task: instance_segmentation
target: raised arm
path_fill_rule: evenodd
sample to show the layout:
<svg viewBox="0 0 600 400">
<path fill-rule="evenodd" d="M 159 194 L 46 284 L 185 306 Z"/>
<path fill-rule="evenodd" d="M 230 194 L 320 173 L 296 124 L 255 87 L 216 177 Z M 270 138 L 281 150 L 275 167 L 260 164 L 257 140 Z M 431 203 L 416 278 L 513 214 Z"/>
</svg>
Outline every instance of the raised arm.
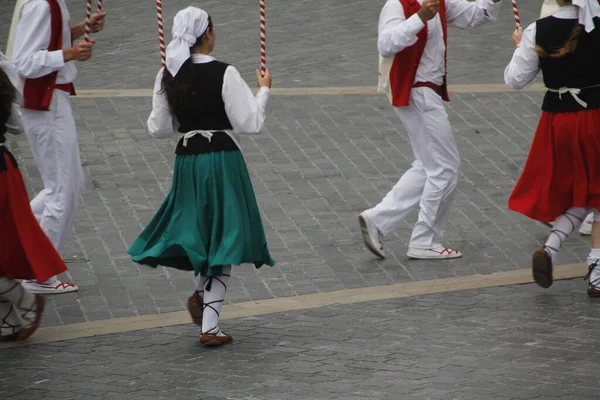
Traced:
<svg viewBox="0 0 600 400">
<path fill-rule="evenodd" d="M 500 8 L 500 0 L 478 0 L 474 1 L 460 0 L 446 0 L 446 17 L 448 25 L 454 27 L 462 29 L 473 29 L 484 24 L 484 23 L 497 20 Z"/>
<path fill-rule="evenodd" d="M 164 68 L 161 68 L 156 77 L 153 91 L 152 110 L 147 122 L 148 133 L 153 136 L 159 138 L 165 138 L 176 135 L 179 127 L 176 119 L 172 116 L 167 99 L 166 94 L 162 89 L 162 80 Z"/>
<path fill-rule="evenodd" d="M 225 105 L 225 110 L 235 132 L 239 134 L 253 134 L 258 133 L 263 129 L 266 116 L 266 108 L 270 94 L 270 88 L 262 85 L 255 97 L 252 92 L 235 67 L 229 66 L 225 73 L 222 95 Z"/>
<path fill-rule="evenodd" d="M 527 27 L 520 38 L 520 32 L 515 32 L 513 39 L 518 46 L 514 53 L 511 61 L 504 71 L 504 78 L 506 85 L 514 89 L 522 89 L 532 84 L 535 80 L 540 70 L 539 63 L 539 58 L 536 53 L 535 46 L 536 24 L 534 23 Z"/>
<path fill-rule="evenodd" d="M 406 19 L 402 5 L 399 0 L 388 0 L 384 6 L 380 15 L 378 31 L 378 51 L 381 56 L 388 59 L 406 48 L 416 43 L 418 39 L 417 34 L 426 26 L 417 13 Z"/>
</svg>

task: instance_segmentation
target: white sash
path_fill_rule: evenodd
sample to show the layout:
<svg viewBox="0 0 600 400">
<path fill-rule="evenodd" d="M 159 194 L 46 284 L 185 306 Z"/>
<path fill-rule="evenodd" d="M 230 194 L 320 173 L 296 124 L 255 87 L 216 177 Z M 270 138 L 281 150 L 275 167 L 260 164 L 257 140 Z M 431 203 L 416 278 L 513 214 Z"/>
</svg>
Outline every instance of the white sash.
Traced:
<svg viewBox="0 0 600 400">
<path fill-rule="evenodd" d="M 20 19 L 22 9 L 25 4 L 31 0 L 17 0 L 15 6 L 8 38 L 7 41 L 6 51 L 6 55 L 9 59 L 13 59 L 13 51 L 14 37 L 16 33 L 16 29 Z"/>
<path fill-rule="evenodd" d="M 379 55 L 379 60 L 378 83 L 378 92 L 385 93 L 391 105 L 393 100 L 392 95 L 391 88 L 389 80 L 390 72 L 393 64 L 394 58 L 385 58 Z"/>
</svg>

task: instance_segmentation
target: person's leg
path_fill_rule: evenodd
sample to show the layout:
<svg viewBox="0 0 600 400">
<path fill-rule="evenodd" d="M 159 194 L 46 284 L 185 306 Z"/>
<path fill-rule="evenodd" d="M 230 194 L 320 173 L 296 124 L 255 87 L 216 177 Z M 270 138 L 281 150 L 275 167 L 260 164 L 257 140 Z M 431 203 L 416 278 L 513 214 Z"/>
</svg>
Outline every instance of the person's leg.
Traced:
<svg viewBox="0 0 600 400">
<path fill-rule="evenodd" d="M 232 337 L 223 332 L 219 326 L 219 317 L 224 301 L 227 288 L 227 284 L 231 275 L 231 266 L 223 266 L 222 275 L 207 278 L 204 285 L 204 309 L 203 313 L 201 341 L 204 345 L 211 346 L 215 346 L 229 343 L 232 341 Z"/>
<path fill-rule="evenodd" d="M 443 246 L 443 236 L 458 183 L 460 164 L 459 154 L 447 112 L 444 107 L 442 99 L 430 89 L 421 87 L 422 95 L 422 112 L 423 124 L 419 138 L 414 140 L 418 143 L 419 158 L 422 162 L 427 177 L 420 203 L 419 218 L 414 228 L 409 247 L 409 256 L 413 258 L 438 259 L 461 257 L 460 252 Z M 418 90 L 412 90 L 414 95 Z"/>
<path fill-rule="evenodd" d="M 188 298 L 187 308 L 193 321 L 197 325 L 202 326 L 204 303 L 204 287 L 208 278 L 201 275 L 199 275 L 195 277 L 196 283 L 196 289 L 193 295 Z"/>
<path fill-rule="evenodd" d="M 420 109 L 412 99 L 409 106 L 395 109 L 404 126 L 409 138 L 415 159 L 410 169 L 404 173 L 399 180 L 382 200 L 379 204 L 372 208 L 364 211 L 359 217 L 359 221 L 364 241 L 370 251 L 376 255 L 383 258 L 383 237 L 391 232 L 419 205 L 427 177 L 422 163 L 419 158 L 420 150 L 427 145 L 420 142 L 425 135 L 422 131 L 424 125 Z"/>
<path fill-rule="evenodd" d="M 589 279 L 588 294 L 591 297 L 600 297 L 600 213 L 597 209 L 594 213 L 594 221 L 592 229 L 592 247 L 588 258 L 589 272 L 585 279 Z"/>
<path fill-rule="evenodd" d="M 81 192 L 83 188 L 83 171 L 80 160 L 78 139 L 69 98 L 60 91 L 56 91 L 53 100 L 53 106 L 50 112 L 37 112 L 25 110 L 26 132 L 44 183 L 44 190 L 38 194 L 31 203 L 32 209 L 42 228 L 56 249 L 60 253 L 63 249 L 74 222 Z M 39 283 L 34 281 L 23 282 L 25 286 L 31 293 L 40 293 L 53 294 L 73 292 L 78 290 L 77 286 L 70 283 L 63 283 L 54 277 L 47 281 Z"/>
<path fill-rule="evenodd" d="M 24 340 L 33 334 L 39 325 L 44 306 L 44 300 L 41 296 L 37 296 L 27 292 L 17 281 L 6 278 L 0 278 L 0 333 L 3 337 L 0 340 Z"/>
<path fill-rule="evenodd" d="M 546 241 L 545 245 L 534 253 L 532 260 L 532 269 L 535 282 L 540 286 L 546 288 L 550 287 L 553 282 L 553 264 L 556 263 L 558 253 L 564 241 L 572 232 L 579 228 L 584 219 L 589 212 L 589 208 L 576 207 L 572 207 L 556 219 Z"/>
</svg>

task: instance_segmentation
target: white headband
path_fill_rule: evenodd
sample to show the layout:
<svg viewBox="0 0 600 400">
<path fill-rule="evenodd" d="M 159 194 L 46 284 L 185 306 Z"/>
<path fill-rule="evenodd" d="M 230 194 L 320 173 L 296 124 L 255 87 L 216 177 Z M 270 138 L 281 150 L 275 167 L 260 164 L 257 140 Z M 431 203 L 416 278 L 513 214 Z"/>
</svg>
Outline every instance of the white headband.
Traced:
<svg viewBox="0 0 600 400">
<path fill-rule="evenodd" d="M 195 7 L 187 7 L 176 14 L 174 21 L 172 32 L 172 40 L 167 47 L 166 52 L 166 67 L 172 76 L 176 76 L 184 62 L 191 57 L 190 49 L 196 42 L 198 38 L 204 34 L 209 25 L 209 15 L 204 11 Z"/>
<path fill-rule="evenodd" d="M 586 32 L 590 32 L 595 29 L 594 17 L 600 17 L 600 5 L 598 0 L 572 0 L 572 5 L 579 7 L 579 23 L 584 25 Z"/>
</svg>

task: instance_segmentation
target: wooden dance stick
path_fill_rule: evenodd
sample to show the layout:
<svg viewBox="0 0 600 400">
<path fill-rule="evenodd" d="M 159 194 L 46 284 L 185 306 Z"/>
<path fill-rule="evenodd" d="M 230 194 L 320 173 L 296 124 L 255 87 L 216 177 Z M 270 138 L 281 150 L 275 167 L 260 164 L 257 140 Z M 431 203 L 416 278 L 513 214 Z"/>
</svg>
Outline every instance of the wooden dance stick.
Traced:
<svg viewBox="0 0 600 400">
<path fill-rule="evenodd" d="M 85 32 L 84 37 L 85 41 L 90 42 L 91 22 L 92 0 L 88 0 L 87 2 L 86 11 L 86 17 Z M 97 13 L 101 12 L 102 10 L 102 0 L 98 0 L 97 7 Z"/>
<path fill-rule="evenodd" d="M 266 72 L 266 19 L 265 4 L 265 0 L 260 0 L 260 44 L 261 50 L 260 57 L 261 61 L 260 65 L 261 75 L 264 76 Z"/>
<path fill-rule="evenodd" d="M 517 27 L 521 27 L 521 25 L 519 13 L 517 5 L 516 0 L 512 0 L 512 7 L 513 13 Z"/>
<path fill-rule="evenodd" d="M 166 65 L 166 55 L 164 35 L 163 17 L 162 0 L 156 0 L 157 11 L 158 25 L 159 41 L 161 60 L 162 66 L 165 67 Z"/>
</svg>

